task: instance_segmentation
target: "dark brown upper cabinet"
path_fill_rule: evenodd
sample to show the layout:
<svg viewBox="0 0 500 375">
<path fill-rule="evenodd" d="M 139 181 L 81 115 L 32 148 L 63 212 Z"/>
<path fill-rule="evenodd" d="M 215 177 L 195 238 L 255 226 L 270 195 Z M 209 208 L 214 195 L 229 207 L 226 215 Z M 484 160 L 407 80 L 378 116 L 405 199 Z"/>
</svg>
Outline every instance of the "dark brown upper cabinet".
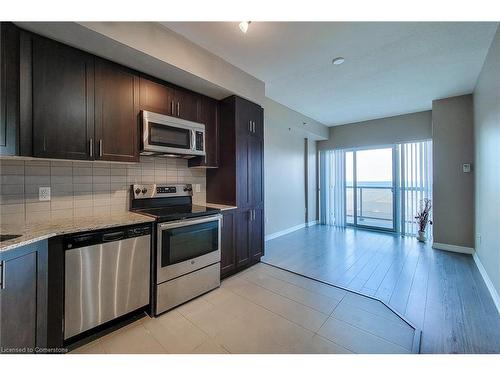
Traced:
<svg viewBox="0 0 500 375">
<path fill-rule="evenodd" d="M 25 68 L 21 72 L 22 80 L 27 81 L 31 76 L 31 87 L 27 84 L 21 85 L 21 112 L 27 111 L 21 125 L 28 134 L 31 129 L 33 156 L 38 157 L 88 160 L 92 158 L 92 152 L 91 145 L 94 134 L 94 60 L 93 56 L 78 50 L 45 38 L 22 32 L 23 40 L 21 52 L 21 57 Z M 32 113 L 32 118 L 28 118 L 28 113 Z"/>
<path fill-rule="evenodd" d="M 172 116 L 174 112 L 174 107 L 175 89 L 165 84 L 145 78 L 141 76 L 140 79 L 140 109 Z"/>
<path fill-rule="evenodd" d="M 235 205 L 239 208 L 253 208 L 257 205 L 262 205 L 263 201 L 263 113 L 261 106 L 236 96 L 231 96 L 219 102 L 219 168 L 207 171 L 207 201 L 222 204 Z M 224 184 L 217 183 L 224 180 Z"/>
<path fill-rule="evenodd" d="M 200 95 L 183 89 L 175 89 L 174 108 L 174 116 L 187 120 L 197 122 L 199 119 Z"/>
<path fill-rule="evenodd" d="M 18 151 L 19 115 L 19 30 L 13 24 L 5 22 L 0 22 L 0 155 L 16 155 Z"/>
<path fill-rule="evenodd" d="M 141 76 L 140 81 L 140 108 L 146 110 L 180 118 L 191 121 L 199 122 L 201 96 L 193 92 L 181 88 L 175 87 L 159 80 L 146 78 L 145 76 Z"/>
<path fill-rule="evenodd" d="M 189 159 L 188 163 L 189 167 L 212 168 L 217 168 L 219 163 L 219 135 L 218 102 L 214 99 L 204 96 L 202 96 L 200 102 L 200 113 L 198 121 L 199 122 L 205 125 L 205 147 L 206 157 L 197 157 Z"/>
<path fill-rule="evenodd" d="M 127 68 L 101 59 L 96 59 L 95 66 L 95 158 L 99 160 L 130 162 L 139 162 L 138 138 L 139 115 L 139 77 Z"/>
<path fill-rule="evenodd" d="M 139 102 L 139 78 L 131 70 L 60 43 L 25 31 L 20 31 L 20 154 L 46 158 L 81 160 L 99 160 L 133 162 L 139 161 L 138 126 Z"/>
</svg>

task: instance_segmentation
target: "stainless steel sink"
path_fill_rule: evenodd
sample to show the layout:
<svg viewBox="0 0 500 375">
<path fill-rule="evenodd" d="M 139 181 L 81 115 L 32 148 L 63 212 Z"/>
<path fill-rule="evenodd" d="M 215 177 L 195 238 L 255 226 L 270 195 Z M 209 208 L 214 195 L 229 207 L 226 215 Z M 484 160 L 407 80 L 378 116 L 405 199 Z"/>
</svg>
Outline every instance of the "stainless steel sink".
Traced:
<svg viewBox="0 0 500 375">
<path fill-rule="evenodd" d="M 1 234 L 0 237 L 0 242 L 11 240 L 17 238 L 21 236 L 22 235 L 16 234 Z"/>
</svg>

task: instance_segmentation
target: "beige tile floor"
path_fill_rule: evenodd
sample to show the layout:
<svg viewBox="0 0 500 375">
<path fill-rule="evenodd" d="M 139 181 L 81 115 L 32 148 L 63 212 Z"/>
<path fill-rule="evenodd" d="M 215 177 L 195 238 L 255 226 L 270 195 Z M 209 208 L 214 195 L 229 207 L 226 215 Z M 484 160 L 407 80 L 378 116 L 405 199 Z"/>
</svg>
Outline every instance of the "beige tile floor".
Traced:
<svg viewBox="0 0 500 375">
<path fill-rule="evenodd" d="M 223 281 L 221 287 L 156 318 L 145 317 L 131 324 L 71 352 L 76 353 L 202 353 L 208 354 L 229 353 L 411 353 L 415 330 L 380 302 L 321 283 L 260 263 L 245 271 Z"/>
</svg>

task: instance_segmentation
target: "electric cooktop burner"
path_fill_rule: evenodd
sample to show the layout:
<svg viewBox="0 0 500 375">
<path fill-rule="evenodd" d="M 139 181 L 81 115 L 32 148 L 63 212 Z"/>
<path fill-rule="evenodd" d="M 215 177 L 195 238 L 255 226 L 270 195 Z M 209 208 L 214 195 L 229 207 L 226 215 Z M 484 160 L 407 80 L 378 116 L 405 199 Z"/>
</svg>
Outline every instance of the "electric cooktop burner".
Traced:
<svg viewBox="0 0 500 375">
<path fill-rule="evenodd" d="M 165 221 L 178 220 L 182 219 L 202 216 L 206 216 L 219 213 L 221 211 L 218 209 L 203 206 L 193 205 L 179 205 L 181 206 L 162 207 L 142 209 L 134 210 L 135 212 L 144 214 L 155 218 L 159 221 Z"/>
<path fill-rule="evenodd" d="M 148 185 L 131 185 L 132 190 L 131 211 L 147 215 L 155 218 L 159 222 L 179 220 L 196 217 L 214 215 L 220 213 L 219 209 L 196 205 L 192 205 L 192 185 L 188 184 L 178 185 L 167 185 L 152 184 Z"/>
</svg>

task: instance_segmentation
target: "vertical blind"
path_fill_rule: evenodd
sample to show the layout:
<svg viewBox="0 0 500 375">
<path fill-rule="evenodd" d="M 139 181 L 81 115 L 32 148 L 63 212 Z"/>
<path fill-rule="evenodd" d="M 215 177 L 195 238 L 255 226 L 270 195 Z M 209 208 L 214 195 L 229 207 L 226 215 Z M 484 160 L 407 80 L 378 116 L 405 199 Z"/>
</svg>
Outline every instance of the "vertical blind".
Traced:
<svg viewBox="0 0 500 375">
<path fill-rule="evenodd" d="M 415 220 L 416 213 L 420 210 L 421 202 L 426 198 L 432 200 L 432 140 L 418 142 L 406 143 L 398 145 L 398 151 L 399 177 L 398 181 L 399 185 L 398 189 L 399 195 L 401 224 L 400 225 L 400 233 L 408 235 L 416 235 L 418 232 L 418 226 Z M 432 232 L 432 228 L 429 224 L 427 228 L 429 237 Z"/>
<path fill-rule="evenodd" d="M 332 225 L 341 227 L 345 226 L 345 150 L 333 150 L 331 151 L 322 151 L 320 154 L 320 220 L 320 224 Z"/>
</svg>

